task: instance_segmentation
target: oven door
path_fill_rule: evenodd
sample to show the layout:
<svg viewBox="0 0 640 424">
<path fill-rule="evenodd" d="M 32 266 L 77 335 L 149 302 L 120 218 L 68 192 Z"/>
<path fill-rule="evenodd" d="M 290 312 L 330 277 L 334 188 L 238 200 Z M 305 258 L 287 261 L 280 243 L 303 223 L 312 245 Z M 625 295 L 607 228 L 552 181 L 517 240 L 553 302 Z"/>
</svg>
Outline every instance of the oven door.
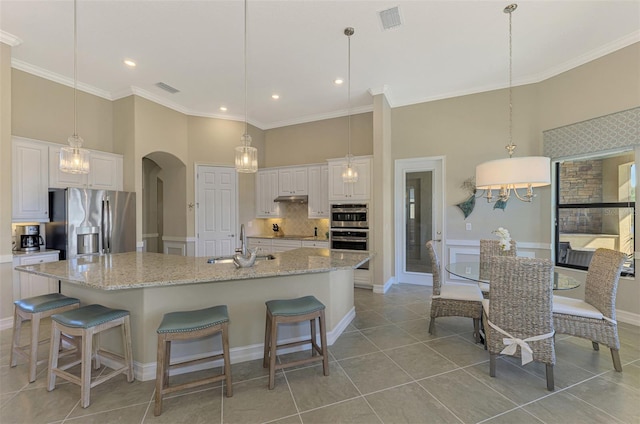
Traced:
<svg viewBox="0 0 640 424">
<path fill-rule="evenodd" d="M 340 230 L 331 230 L 331 250 L 354 251 L 368 251 L 368 231 Z M 368 261 L 357 269 L 369 269 L 369 261 Z"/>
<path fill-rule="evenodd" d="M 366 205 L 332 205 L 331 212 L 331 228 L 368 228 L 368 209 Z"/>
</svg>

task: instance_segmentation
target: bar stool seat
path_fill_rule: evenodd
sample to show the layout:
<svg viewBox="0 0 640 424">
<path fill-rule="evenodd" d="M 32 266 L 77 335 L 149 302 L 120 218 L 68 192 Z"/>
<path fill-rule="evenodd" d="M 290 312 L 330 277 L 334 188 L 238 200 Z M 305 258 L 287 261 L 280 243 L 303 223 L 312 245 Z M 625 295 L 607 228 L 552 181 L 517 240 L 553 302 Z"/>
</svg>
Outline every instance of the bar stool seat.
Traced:
<svg viewBox="0 0 640 424">
<path fill-rule="evenodd" d="M 158 337 L 156 389 L 154 415 L 159 416 L 162 412 L 163 395 L 177 391 L 225 380 L 227 397 L 233 396 L 229 351 L 228 330 L 229 318 L 226 304 L 198 310 L 171 312 L 164 315 L 160 325 L 157 330 Z M 171 340 L 187 340 L 213 336 L 221 332 L 222 344 L 222 353 L 208 356 L 202 358 L 170 364 Z M 223 373 L 210 377 L 171 386 L 169 384 L 169 371 L 176 368 L 199 363 L 214 361 L 221 358 L 224 360 Z"/>
<path fill-rule="evenodd" d="M 301 298 L 281 300 L 271 300 L 266 302 L 266 317 L 263 367 L 269 368 L 269 389 L 273 389 L 275 384 L 275 374 L 276 370 L 318 361 L 323 361 L 323 374 L 328 377 L 329 373 L 328 355 L 326 337 L 325 312 L 325 306 L 313 296 L 306 296 Z M 277 345 L 277 329 L 279 324 L 303 322 L 309 320 L 311 337 L 304 340 Z M 302 345 L 311 344 L 312 357 L 279 364 L 276 363 L 277 349 Z M 317 346 L 316 335 L 316 319 L 318 319 L 321 345 Z"/>
<path fill-rule="evenodd" d="M 90 405 L 90 389 L 122 373 L 126 374 L 128 383 L 134 381 L 131 343 L 130 320 L 130 313 L 126 310 L 109 308 L 98 304 L 94 304 L 61 313 L 52 315 L 52 339 L 49 358 L 48 385 L 47 390 L 51 391 L 55 389 L 56 376 L 81 386 L 81 405 L 84 409 Z M 82 338 L 81 358 L 58 368 L 58 354 L 60 335 L 63 334 Z M 100 349 L 100 332 L 115 327 L 121 327 L 124 353 L 120 355 Z M 101 357 L 110 359 L 121 366 L 110 373 L 102 374 L 91 382 L 91 362 L 93 358 L 95 368 L 99 369 Z M 65 370 L 81 363 L 81 376 L 77 377 Z M 97 336 L 94 344 L 93 335 Z"/>
<path fill-rule="evenodd" d="M 81 302 L 76 298 L 68 297 L 58 293 L 52 293 L 18 300 L 14 302 L 14 319 L 12 339 L 12 347 L 10 355 L 10 366 L 14 368 L 17 364 L 17 355 L 25 357 L 29 365 L 29 382 L 35 381 L 37 365 L 46 362 L 46 360 L 37 361 L 38 350 L 38 346 L 49 341 L 49 339 L 39 341 L 39 335 L 40 321 L 45 318 L 55 314 L 78 308 Z M 31 335 L 29 344 L 19 346 L 21 327 L 24 321 L 31 321 Z"/>
</svg>

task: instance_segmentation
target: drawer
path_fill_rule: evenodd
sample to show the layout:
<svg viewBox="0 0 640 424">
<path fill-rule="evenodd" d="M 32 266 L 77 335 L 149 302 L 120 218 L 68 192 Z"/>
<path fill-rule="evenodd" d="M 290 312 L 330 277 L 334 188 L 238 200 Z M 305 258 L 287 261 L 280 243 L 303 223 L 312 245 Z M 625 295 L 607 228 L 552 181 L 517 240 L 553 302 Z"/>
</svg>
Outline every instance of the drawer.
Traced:
<svg viewBox="0 0 640 424">
<path fill-rule="evenodd" d="M 325 248 L 329 248 L 329 243 L 328 241 L 324 241 L 306 240 L 307 241 L 302 241 L 302 247 L 306 247 Z"/>
<path fill-rule="evenodd" d="M 47 254 L 32 256 L 23 256 L 18 258 L 18 265 L 32 265 L 42 263 L 53 262 L 57 262 L 59 259 L 59 253 L 50 253 L 52 254 Z"/>
</svg>

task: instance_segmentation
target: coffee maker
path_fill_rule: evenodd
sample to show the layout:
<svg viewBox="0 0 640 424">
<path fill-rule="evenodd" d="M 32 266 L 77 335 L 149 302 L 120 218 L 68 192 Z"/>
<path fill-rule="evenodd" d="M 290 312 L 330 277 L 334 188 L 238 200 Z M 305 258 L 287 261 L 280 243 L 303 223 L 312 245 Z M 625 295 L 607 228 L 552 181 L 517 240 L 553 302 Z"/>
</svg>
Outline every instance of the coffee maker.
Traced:
<svg viewBox="0 0 640 424">
<path fill-rule="evenodd" d="M 18 238 L 19 246 L 19 250 L 28 252 L 40 250 L 40 246 L 44 245 L 44 240 L 39 234 L 40 230 L 38 225 L 17 225 L 16 228 L 16 234 Z"/>
</svg>

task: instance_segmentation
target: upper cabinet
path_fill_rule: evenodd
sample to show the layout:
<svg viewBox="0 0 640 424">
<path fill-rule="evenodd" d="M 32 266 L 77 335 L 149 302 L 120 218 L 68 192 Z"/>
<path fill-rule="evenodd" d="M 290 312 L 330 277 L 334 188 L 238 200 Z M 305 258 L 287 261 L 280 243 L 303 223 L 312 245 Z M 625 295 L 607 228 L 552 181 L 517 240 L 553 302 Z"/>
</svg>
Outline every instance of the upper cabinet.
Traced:
<svg viewBox="0 0 640 424">
<path fill-rule="evenodd" d="M 280 216 L 280 208 L 278 203 L 274 202 L 274 200 L 278 195 L 278 169 L 273 169 L 269 170 L 259 170 L 256 174 L 256 218 L 274 218 Z"/>
<path fill-rule="evenodd" d="M 49 221 L 48 210 L 48 145 L 36 141 L 14 137 L 12 147 L 12 221 L 28 221 L 45 222 Z"/>
<path fill-rule="evenodd" d="M 329 201 L 369 200 L 371 196 L 371 157 L 355 157 L 351 162 L 358 174 L 358 181 L 354 183 L 343 183 L 342 174 L 346 164 L 346 159 L 334 159 L 328 160 L 329 172 L 328 180 L 329 182 Z"/>
<path fill-rule="evenodd" d="M 308 195 L 308 167 L 294 167 L 290 168 L 283 168 L 278 170 L 278 195 L 282 196 L 297 195 Z"/>
<path fill-rule="evenodd" d="M 90 171 L 88 175 L 88 188 L 95 189 L 115 190 L 120 191 L 123 189 L 123 157 L 119 155 L 96 151 L 92 151 L 90 155 Z"/>
<path fill-rule="evenodd" d="M 58 165 L 61 146 L 49 146 L 49 187 L 56 188 L 76 187 L 83 188 L 113 190 L 123 190 L 123 159 L 121 155 L 96 151 L 90 151 L 90 169 L 89 174 L 71 174 L 60 171 Z"/>
<path fill-rule="evenodd" d="M 309 193 L 308 202 L 308 218 L 330 218 L 329 206 L 328 185 L 328 165 L 319 165 L 317 166 L 308 166 L 308 189 Z"/>
</svg>

